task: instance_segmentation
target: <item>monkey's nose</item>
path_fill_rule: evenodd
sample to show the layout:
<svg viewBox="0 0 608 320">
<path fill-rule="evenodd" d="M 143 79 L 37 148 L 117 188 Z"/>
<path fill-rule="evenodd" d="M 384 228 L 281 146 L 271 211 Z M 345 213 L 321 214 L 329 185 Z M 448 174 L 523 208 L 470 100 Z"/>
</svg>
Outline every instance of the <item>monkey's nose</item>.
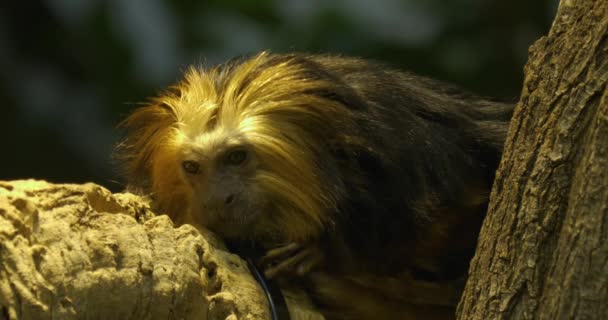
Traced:
<svg viewBox="0 0 608 320">
<path fill-rule="evenodd" d="M 235 204 L 237 199 L 237 195 L 232 193 L 228 195 L 216 195 L 208 197 L 203 203 L 203 208 L 210 210 L 223 210 Z"/>
</svg>

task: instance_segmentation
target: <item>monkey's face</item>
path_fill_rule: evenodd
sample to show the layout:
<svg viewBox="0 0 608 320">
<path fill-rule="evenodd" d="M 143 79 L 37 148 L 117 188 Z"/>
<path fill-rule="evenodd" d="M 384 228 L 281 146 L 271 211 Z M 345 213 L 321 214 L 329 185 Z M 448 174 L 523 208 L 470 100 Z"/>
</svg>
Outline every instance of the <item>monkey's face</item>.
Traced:
<svg viewBox="0 0 608 320">
<path fill-rule="evenodd" d="M 305 240 L 317 234 L 323 225 L 324 217 L 334 204 L 331 192 L 324 190 L 319 178 L 322 174 L 321 161 L 306 144 L 288 143 L 270 134 L 280 135 L 276 128 L 289 129 L 290 124 L 276 119 L 271 126 L 250 126 L 244 121 L 233 124 L 224 123 L 208 131 L 192 130 L 192 124 L 185 120 L 176 131 L 176 136 L 169 145 L 175 152 L 163 162 L 170 161 L 171 165 L 158 165 L 156 181 L 166 181 L 167 167 L 174 166 L 178 178 L 174 184 L 178 189 L 189 190 L 187 214 L 180 221 L 206 227 L 227 238 L 261 238 L 279 241 Z M 172 193 L 158 189 L 157 194 L 164 197 Z M 171 150 L 163 150 L 163 156 L 171 154 Z M 167 188 L 164 182 L 159 188 Z"/>
<path fill-rule="evenodd" d="M 237 237 L 244 234 L 248 228 L 254 228 L 258 220 L 265 218 L 260 216 L 269 209 L 261 191 L 255 181 L 259 163 L 254 147 L 242 139 L 209 133 L 182 142 L 179 155 L 175 165 L 179 165 L 183 181 L 191 187 L 192 191 L 190 202 L 190 215 L 193 223 L 205 226 L 228 237 Z"/>
</svg>

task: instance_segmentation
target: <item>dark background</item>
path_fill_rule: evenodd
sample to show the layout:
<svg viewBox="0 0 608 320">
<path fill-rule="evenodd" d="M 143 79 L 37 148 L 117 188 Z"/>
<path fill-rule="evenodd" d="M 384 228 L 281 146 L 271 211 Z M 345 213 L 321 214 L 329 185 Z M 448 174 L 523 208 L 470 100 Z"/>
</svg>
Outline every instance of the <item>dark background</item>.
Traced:
<svg viewBox="0 0 608 320">
<path fill-rule="evenodd" d="M 115 126 L 131 109 L 178 79 L 182 70 L 190 63 L 217 64 L 233 56 L 269 49 L 277 51 L 333 52 L 382 60 L 397 67 L 454 83 L 479 94 L 515 101 L 521 88 L 523 67 L 527 59 L 527 48 L 549 30 L 558 0 L 347 0 L 335 1 L 313 0 L 240 0 L 180 1 L 156 0 L 56 0 L 4 1 L 0 8 L 0 134 L 2 145 L 0 149 L 0 179 L 39 178 L 57 182 L 96 182 L 114 190 L 121 189 L 115 168 L 110 159 L 112 147 L 120 138 Z"/>
</svg>

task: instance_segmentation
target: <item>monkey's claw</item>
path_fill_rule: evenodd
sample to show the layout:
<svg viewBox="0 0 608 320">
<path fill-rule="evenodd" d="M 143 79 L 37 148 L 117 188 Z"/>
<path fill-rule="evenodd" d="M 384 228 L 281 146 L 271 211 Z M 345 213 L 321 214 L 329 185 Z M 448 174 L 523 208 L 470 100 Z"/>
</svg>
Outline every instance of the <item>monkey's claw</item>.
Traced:
<svg viewBox="0 0 608 320">
<path fill-rule="evenodd" d="M 263 267 L 266 278 L 271 278 L 275 277 L 279 274 L 293 274 L 301 276 L 307 273 L 320 263 L 322 260 L 322 255 L 320 250 L 315 246 L 305 246 L 295 243 L 291 243 L 284 246 L 269 250 L 265 256 L 260 259 L 259 264 Z"/>
</svg>

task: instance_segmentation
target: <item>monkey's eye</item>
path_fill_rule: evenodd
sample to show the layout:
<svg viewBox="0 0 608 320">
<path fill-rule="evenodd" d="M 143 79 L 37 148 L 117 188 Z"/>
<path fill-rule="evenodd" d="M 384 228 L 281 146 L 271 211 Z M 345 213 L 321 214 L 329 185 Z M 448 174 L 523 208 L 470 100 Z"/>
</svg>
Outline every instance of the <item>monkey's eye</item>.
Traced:
<svg viewBox="0 0 608 320">
<path fill-rule="evenodd" d="M 199 173 L 200 169 L 200 164 L 194 161 L 183 161 L 182 163 L 182 167 L 184 170 L 186 172 L 190 174 L 195 174 Z"/>
<path fill-rule="evenodd" d="M 237 166 L 242 164 L 247 160 L 248 154 L 246 150 L 241 149 L 237 149 L 228 153 L 226 157 L 226 163 L 230 165 Z"/>
</svg>

